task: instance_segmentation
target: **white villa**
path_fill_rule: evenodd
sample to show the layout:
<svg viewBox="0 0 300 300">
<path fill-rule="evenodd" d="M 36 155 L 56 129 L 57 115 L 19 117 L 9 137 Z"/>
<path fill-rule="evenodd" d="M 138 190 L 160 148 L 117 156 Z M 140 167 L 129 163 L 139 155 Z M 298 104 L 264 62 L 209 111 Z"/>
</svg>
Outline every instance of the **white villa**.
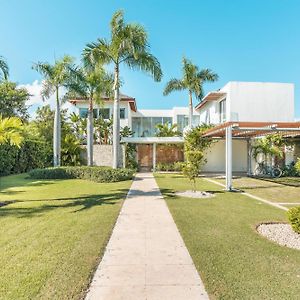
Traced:
<svg viewBox="0 0 300 300">
<path fill-rule="evenodd" d="M 201 102 L 194 107 L 193 125 L 195 126 L 203 123 L 218 125 L 227 122 L 294 122 L 294 85 L 290 83 L 241 82 L 229 82 L 219 90 L 210 92 L 205 96 Z M 121 127 L 129 126 L 134 132 L 134 138 L 131 138 L 131 142 L 144 145 L 144 148 L 148 147 L 149 151 L 138 151 L 137 159 L 139 163 L 150 167 L 156 159 L 156 154 L 148 159 L 141 157 L 153 149 L 158 142 L 155 138 L 156 129 L 156 125 L 166 123 L 173 124 L 177 124 L 179 131 L 183 131 L 188 124 L 188 107 L 177 107 L 167 110 L 148 110 L 138 109 L 136 99 L 122 94 L 121 97 L 120 111 Z M 241 172 L 249 172 L 248 140 L 237 138 L 233 140 L 232 148 L 233 150 L 232 171 Z M 225 172 L 225 141 L 221 140 L 214 144 L 207 155 L 207 162 L 204 167 L 204 171 L 211 172 Z M 94 108 L 94 116 L 97 117 L 101 116 L 105 119 L 112 118 L 113 102 L 106 97 L 103 106 Z M 81 117 L 85 117 L 87 113 L 88 102 L 80 99 L 74 99 L 69 101 L 75 105 Z M 293 154 L 286 153 L 286 163 L 293 161 Z M 176 142 L 182 142 L 182 139 L 177 139 Z"/>
</svg>

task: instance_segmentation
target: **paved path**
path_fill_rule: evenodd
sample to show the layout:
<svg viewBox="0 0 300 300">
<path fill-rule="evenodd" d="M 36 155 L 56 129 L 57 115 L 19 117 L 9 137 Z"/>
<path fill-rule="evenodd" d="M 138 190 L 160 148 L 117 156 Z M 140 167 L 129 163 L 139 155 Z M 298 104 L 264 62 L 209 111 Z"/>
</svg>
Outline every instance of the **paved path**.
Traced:
<svg viewBox="0 0 300 300">
<path fill-rule="evenodd" d="M 148 173 L 139 173 L 134 180 L 108 244 L 103 258 L 96 271 L 86 298 L 90 300 L 114 300 L 118 299 L 129 300 L 178 300 L 193 300 L 208 299 L 205 289 L 169 211 L 152 174 Z"/>
</svg>

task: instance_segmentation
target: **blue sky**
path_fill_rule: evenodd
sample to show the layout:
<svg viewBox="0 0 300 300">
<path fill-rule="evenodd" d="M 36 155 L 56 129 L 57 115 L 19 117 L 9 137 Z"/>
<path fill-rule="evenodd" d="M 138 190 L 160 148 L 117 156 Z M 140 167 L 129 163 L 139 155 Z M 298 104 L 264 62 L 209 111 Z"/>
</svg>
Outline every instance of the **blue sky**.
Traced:
<svg viewBox="0 0 300 300">
<path fill-rule="evenodd" d="M 0 0 L 1 11 L 0 26 L 0 55 L 4 55 L 10 66 L 12 80 L 30 87 L 35 80 L 41 80 L 40 76 L 31 69 L 32 62 L 40 60 L 52 62 L 54 58 L 67 54 L 79 58 L 82 50 L 87 42 L 93 41 L 98 37 L 107 37 L 109 33 L 109 21 L 114 11 L 122 8 L 125 12 L 125 17 L 128 22 L 132 21 L 142 23 L 148 31 L 152 52 L 160 60 L 164 73 L 164 77 L 161 83 L 155 83 L 149 76 L 123 68 L 121 70 L 124 83 L 123 92 L 137 98 L 139 108 L 169 108 L 173 106 L 184 106 L 187 102 L 187 95 L 183 92 L 174 93 L 167 97 L 162 96 L 164 84 L 172 77 L 180 77 L 181 59 L 183 55 L 191 59 L 201 68 L 208 67 L 218 73 L 220 78 L 218 82 L 205 85 L 205 92 L 221 87 L 228 81 L 258 81 L 291 82 L 295 84 L 296 117 L 300 118 L 300 17 L 300 0 L 250 0 L 237 0 L 185 1 L 171 0 L 165 1 L 153 0 L 107 1 L 87 0 L 83 1 L 63 0 L 40 1 L 36 0 Z M 32 101 L 37 105 L 38 101 Z"/>
</svg>

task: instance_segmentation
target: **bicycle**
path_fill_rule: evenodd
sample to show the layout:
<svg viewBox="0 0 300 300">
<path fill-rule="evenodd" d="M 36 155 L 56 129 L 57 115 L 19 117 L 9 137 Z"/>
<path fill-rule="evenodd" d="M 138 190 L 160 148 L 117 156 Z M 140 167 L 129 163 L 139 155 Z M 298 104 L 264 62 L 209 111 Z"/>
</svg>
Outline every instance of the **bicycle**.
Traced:
<svg viewBox="0 0 300 300">
<path fill-rule="evenodd" d="M 277 166 L 271 166 L 264 162 L 260 162 L 262 163 L 258 163 L 258 165 L 254 172 L 254 175 L 257 176 L 269 176 L 274 178 L 278 178 L 282 176 L 282 170 Z"/>
</svg>

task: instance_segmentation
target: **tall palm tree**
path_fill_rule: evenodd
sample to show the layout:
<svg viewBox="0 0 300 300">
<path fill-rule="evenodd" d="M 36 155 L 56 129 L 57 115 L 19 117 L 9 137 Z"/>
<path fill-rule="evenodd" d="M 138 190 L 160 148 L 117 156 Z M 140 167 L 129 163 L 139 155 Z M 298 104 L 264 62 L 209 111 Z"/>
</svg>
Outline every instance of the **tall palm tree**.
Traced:
<svg viewBox="0 0 300 300">
<path fill-rule="evenodd" d="M 97 65 L 96 66 L 87 68 L 87 67 L 78 68 L 74 69 L 71 73 L 71 78 L 68 84 L 69 91 L 66 96 L 69 98 L 82 98 L 89 101 L 88 113 L 87 120 L 87 162 L 89 166 L 93 166 L 93 153 L 94 131 L 94 122 L 93 117 L 94 103 L 100 104 L 102 100 L 104 95 L 109 96 L 112 90 L 113 76 L 105 72 L 105 70 L 101 66 Z"/>
<path fill-rule="evenodd" d="M 124 16 L 122 11 L 117 11 L 113 16 L 110 24 L 111 30 L 111 37 L 109 41 L 105 39 L 98 39 L 96 42 L 88 44 L 84 50 L 83 55 L 83 59 L 86 65 L 94 64 L 95 62 L 99 62 L 101 64 L 108 64 L 112 63 L 114 66 L 114 82 L 113 89 L 114 93 L 113 128 L 113 168 L 117 168 L 118 164 L 120 137 L 120 125 L 119 106 L 120 98 L 119 94 L 120 82 L 120 65 L 125 64 L 130 68 L 136 70 L 141 70 L 151 74 L 155 81 L 161 81 L 162 73 L 159 61 L 150 53 L 148 41 L 148 36 L 143 26 L 131 23 L 126 24 L 124 20 Z"/>
<path fill-rule="evenodd" d="M 59 93 L 61 87 L 65 87 L 69 79 L 72 68 L 73 58 L 67 55 L 64 56 L 64 57 L 58 60 L 52 65 L 48 63 L 42 62 L 35 63 L 32 68 L 38 72 L 44 77 L 42 90 L 41 94 L 44 99 L 48 99 L 51 95 L 55 93 L 56 97 L 55 108 L 54 125 L 53 140 L 53 161 L 54 167 L 60 166 L 61 160 L 61 114 L 60 116 L 61 99 Z"/>
<path fill-rule="evenodd" d="M 7 80 L 9 75 L 9 68 L 7 63 L 5 59 L 1 56 L 0 57 L 0 72 L 1 70 L 0 76 L 0 80 L 5 79 L 3 80 Z"/>
<path fill-rule="evenodd" d="M 193 94 L 200 100 L 204 97 L 203 90 L 203 84 L 206 82 L 212 82 L 218 80 L 218 75 L 209 69 L 203 69 L 199 71 L 199 68 L 189 60 L 183 57 L 182 62 L 182 79 L 172 79 L 167 83 L 163 93 L 165 96 L 169 94 L 174 91 L 188 90 L 189 96 L 189 128 L 193 127 L 192 126 L 193 110 Z"/>
<path fill-rule="evenodd" d="M 3 118 L 0 114 L 0 145 L 10 143 L 8 144 L 15 145 L 19 148 L 23 140 L 23 134 L 22 136 L 23 126 L 22 122 L 19 118 L 15 117 L 13 117 Z"/>
</svg>

